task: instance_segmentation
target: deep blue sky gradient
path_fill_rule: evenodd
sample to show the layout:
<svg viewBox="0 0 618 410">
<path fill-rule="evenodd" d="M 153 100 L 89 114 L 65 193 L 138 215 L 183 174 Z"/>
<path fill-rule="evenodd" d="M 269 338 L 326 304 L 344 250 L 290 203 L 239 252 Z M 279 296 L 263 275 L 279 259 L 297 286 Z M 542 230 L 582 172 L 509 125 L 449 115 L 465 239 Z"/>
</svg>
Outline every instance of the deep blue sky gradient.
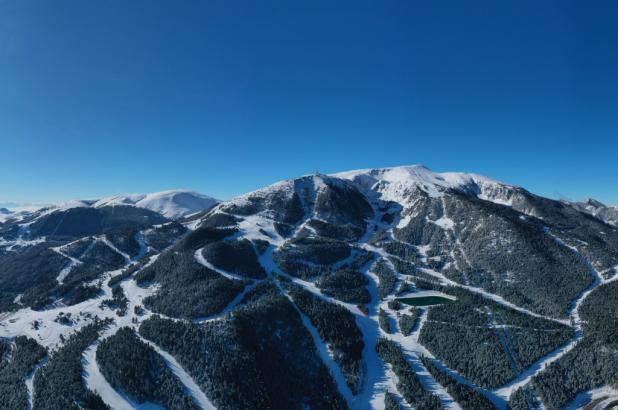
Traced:
<svg viewBox="0 0 618 410">
<path fill-rule="evenodd" d="M 618 3 L 611 1 L 526 0 L 418 1 L 158 1 L 0 0 L 0 201 L 45 202 L 187 187 L 224 199 L 287 178 L 318 171 L 325 173 L 351 169 L 422 163 L 435 170 L 477 172 L 547 196 L 579 199 L 590 196 L 618 205 Z"/>
</svg>

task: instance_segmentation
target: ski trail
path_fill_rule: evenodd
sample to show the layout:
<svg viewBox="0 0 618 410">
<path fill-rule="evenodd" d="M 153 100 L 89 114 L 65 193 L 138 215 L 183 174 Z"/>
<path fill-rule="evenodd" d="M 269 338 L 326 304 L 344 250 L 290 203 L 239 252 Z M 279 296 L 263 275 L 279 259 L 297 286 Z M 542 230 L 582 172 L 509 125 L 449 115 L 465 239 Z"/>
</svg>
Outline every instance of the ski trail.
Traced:
<svg viewBox="0 0 618 410">
<path fill-rule="evenodd" d="M 65 253 L 58 248 L 49 248 L 57 253 L 62 256 L 69 259 L 69 263 L 60 271 L 56 279 L 59 284 L 63 284 L 64 279 L 65 279 L 75 266 L 82 264 L 81 261 Z"/>
<path fill-rule="evenodd" d="M 96 239 L 98 240 L 106 245 L 115 252 L 122 256 L 125 260 L 126 263 L 130 263 L 132 260 L 130 256 L 126 253 L 117 248 L 104 234 L 102 237 Z"/>
<path fill-rule="evenodd" d="M 339 390 L 344 398 L 349 397 L 350 406 L 355 409 L 376 408 L 383 408 L 383 399 L 386 382 L 386 365 L 378 356 L 375 348 L 379 332 L 377 321 L 367 316 L 355 305 L 339 301 L 322 293 L 313 283 L 291 276 L 281 270 L 278 265 L 274 262 L 273 253 L 280 245 L 276 246 L 271 245 L 259 258 L 259 262 L 271 276 L 275 273 L 284 277 L 323 300 L 342 306 L 354 315 L 358 326 L 362 333 L 365 346 L 363 352 L 363 358 L 366 368 L 364 384 L 356 396 L 351 396 L 351 393 L 347 394 L 349 388 L 342 375 L 339 379 L 339 383 L 335 380 L 339 386 L 343 379 L 343 385 Z M 323 358 L 324 363 L 336 372 L 340 371 L 326 349 L 326 354 Z M 322 350 L 321 357 L 324 353 L 324 345 L 316 332 L 318 339 L 316 344 L 318 351 Z M 275 282 L 283 293 L 280 284 L 275 277 Z M 373 304 L 368 307 L 375 312 L 376 308 Z M 297 232 L 305 225 L 301 223 L 297 228 Z M 377 289 L 372 292 L 377 294 Z M 334 379 L 337 374 L 333 374 Z"/>
<path fill-rule="evenodd" d="M 398 324 L 396 333 L 391 334 L 383 332 L 382 337 L 395 341 L 401 346 L 407 361 L 416 375 L 420 383 L 425 390 L 436 395 L 445 409 L 461 410 L 461 406 L 457 403 L 444 387 L 430 374 L 420 359 L 423 354 L 422 351 L 424 350 L 418 341 L 420 333 L 427 319 L 428 309 L 424 309 L 416 327 L 411 335 L 406 337 L 401 334 Z M 382 308 L 386 310 L 391 315 L 392 311 L 388 308 L 387 304 L 383 304 Z"/>
<path fill-rule="evenodd" d="M 220 319 L 235 309 L 245 296 L 249 292 L 253 290 L 261 281 L 255 280 L 251 284 L 247 285 L 221 312 L 205 317 L 193 319 L 192 322 L 199 324 L 208 322 Z"/>
<path fill-rule="evenodd" d="M 185 387 L 195 402 L 201 409 L 210 410 L 216 410 L 216 408 L 197 384 L 194 380 L 176 360 L 173 356 L 159 347 L 159 346 L 138 334 L 141 340 L 153 348 L 163 359 L 166 363 L 168 367 Z"/>
<path fill-rule="evenodd" d="M 391 319 L 392 311 L 388 306 L 388 300 L 380 302 L 377 287 L 377 276 L 370 271 L 372 263 L 368 263 L 362 271 L 369 279 L 368 289 L 371 295 L 372 301 L 370 305 L 370 319 L 376 332 L 371 336 L 373 353 L 366 352 L 370 357 L 375 355 L 374 361 L 382 361 L 375 351 L 375 344 L 380 336 L 397 342 L 401 347 L 409 364 L 416 375 L 424 390 L 433 394 L 437 397 L 446 409 L 461 410 L 460 406 L 450 395 L 443 386 L 438 383 L 422 364 L 419 352 L 424 349 L 418 342 L 418 336 L 427 316 L 426 310 L 424 311 L 418 326 L 411 337 L 403 337 L 397 324 L 395 334 L 385 333 L 378 325 L 378 312 L 380 307 L 386 310 Z M 367 234 L 360 246 L 366 250 L 385 259 L 390 268 L 397 274 L 399 280 L 401 276 L 397 271 L 384 250 L 368 243 L 370 238 Z M 368 224 L 368 232 L 371 226 L 376 227 L 381 224 L 377 221 L 381 213 L 375 211 L 377 207 L 373 203 L 375 219 L 372 224 Z M 363 333 L 368 340 L 369 333 L 366 324 Z M 356 321 L 362 323 L 362 319 Z"/>
<path fill-rule="evenodd" d="M 435 380 L 426 368 L 420 359 L 422 355 L 432 360 L 440 370 L 450 376 L 462 385 L 465 385 L 483 395 L 495 405 L 499 409 L 506 409 L 506 402 L 501 398 L 491 392 L 477 386 L 466 378 L 448 367 L 438 359 L 426 348 L 419 341 L 421 331 L 428 319 L 429 307 L 421 308 L 421 313 L 412 333 L 406 337 L 399 330 L 395 335 L 388 334 L 384 334 L 384 336 L 399 343 L 404 351 L 410 358 L 414 370 L 417 374 L 421 383 L 425 389 L 437 395 L 445 408 L 460 408 L 459 404 L 452 397 L 445 387 Z M 388 306 L 388 300 L 382 303 L 382 308 L 392 313 L 392 311 Z"/>
<path fill-rule="evenodd" d="M 62 256 L 69 259 L 69 264 L 62 269 L 56 279 L 57 282 L 62 285 L 64 280 L 76 266 L 83 264 L 83 263 L 79 258 L 75 258 L 65 253 L 62 248 L 83 240 L 81 239 L 58 247 L 49 248 Z M 93 248 L 96 241 L 92 241 L 80 256 L 80 258 L 86 255 Z"/>
<path fill-rule="evenodd" d="M 238 280 L 243 281 L 247 279 L 237 274 L 227 272 L 212 265 L 209 261 L 207 261 L 203 254 L 203 248 L 197 249 L 194 254 L 194 257 L 197 262 L 202 265 L 209 269 L 214 271 L 229 279 L 234 280 Z"/>
<path fill-rule="evenodd" d="M 575 333 L 572 339 L 547 355 L 539 359 L 531 366 L 518 375 L 515 379 L 498 389 L 494 390 L 494 393 L 508 400 L 511 394 L 516 390 L 529 382 L 549 365 L 558 360 L 573 349 L 584 337 L 581 318 L 579 314 L 579 308 L 585 300 L 596 288 L 612 280 L 604 280 L 600 273 L 594 267 L 590 261 L 586 258 L 574 247 L 570 246 L 550 232 L 549 228 L 545 227 L 545 232 L 556 240 L 561 245 L 566 247 L 576 254 L 588 267 L 594 278 L 594 282 L 575 299 L 573 303 L 569 315 L 573 321 L 575 329 Z"/>
<path fill-rule="evenodd" d="M 569 405 L 564 408 L 564 410 L 576 410 L 584 408 L 592 410 L 605 410 L 610 409 L 609 405 L 618 400 L 618 390 L 615 389 L 609 386 L 606 386 L 580 393 L 576 397 Z M 586 406 L 595 400 L 600 400 L 592 407 Z M 615 406 L 610 408 L 615 409 Z"/>
<path fill-rule="evenodd" d="M 461 284 L 451 280 L 442 274 L 433 270 L 425 268 L 418 268 L 423 272 L 435 277 L 444 283 L 451 286 L 463 288 L 509 308 L 531 316 L 548 320 L 558 323 L 569 325 L 569 321 L 565 319 L 559 319 L 537 313 L 514 304 L 506 300 L 501 296 L 488 292 L 480 288 Z"/>
<path fill-rule="evenodd" d="M 148 253 L 149 249 L 148 244 L 146 240 L 141 232 L 137 232 L 134 238 L 139 245 L 139 250 L 137 255 L 133 258 L 132 257 L 132 261 L 137 261 L 141 259 Z"/>
<path fill-rule="evenodd" d="M 467 265 L 471 269 L 473 265 L 469 259 L 463 247 L 463 245 L 458 234 L 455 231 L 454 226 L 455 224 L 453 220 L 447 215 L 445 199 L 442 196 L 441 201 L 443 216 L 445 218 L 452 223 L 445 225 L 444 224 L 440 225 L 444 231 L 450 231 L 451 235 L 456 247 L 458 248 L 461 253 L 462 257 Z M 451 253 L 455 264 L 463 277 L 465 286 L 470 286 L 469 277 L 465 269 L 461 269 L 457 260 L 454 254 L 454 250 L 451 248 Z"/>
<path fill-rule="evenodd" d="M 327 347 L 325 342 L 321 338 L 318 331 L 307 316 L 301 311 L 290 296 L 282 289 L 277 281 L 277 285 L 282 293 L 290 302 L 299 315 L 304 326 L 310 333 L 317 351 L 323 362 L 329 370 L 337 386 L 338 390 L 349 406 L 353 400 L 353 395 L 348 385 L 343 372 L 332 356 Z"/>
<path fill-rule="evenodd" d="M 101 340 L 98 340 L 90 346 L 82 353 L 83 375 L 86 387 L 91 391 L 98 394 L 105 403 L 111 408 L 115 410 L 130 410 L 142 408 L 152 408 L 152 404 L 150 407 L 142 407 L 137 403 L 132 403 L 129 398 L 119 392 L 110 385 L 101 372 L 96 361 L 96 353 Z"/>
<path fill-rule="evenodd" d="M 40 361 L 26 378 L 25 381 L 26 386 L 28 395 L 27 410 L 32 410 L 34 403 L 34 379 L 37 371 L 47 363 L 49 359 L 47 356 Z"/>
</svg>

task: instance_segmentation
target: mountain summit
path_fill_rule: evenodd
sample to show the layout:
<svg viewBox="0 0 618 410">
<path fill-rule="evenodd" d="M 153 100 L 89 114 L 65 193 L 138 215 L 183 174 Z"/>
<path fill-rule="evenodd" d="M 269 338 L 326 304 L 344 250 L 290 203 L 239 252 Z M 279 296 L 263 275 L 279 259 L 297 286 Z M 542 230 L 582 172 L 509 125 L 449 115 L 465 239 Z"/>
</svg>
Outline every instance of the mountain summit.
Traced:
<svg viewBox="0 0 618 410">
<path fill-rule="evenodd" d="M 198 212 L 208 209 L 218 203 L 219 201 L 209 196 L 192 191 L 179 189 L 146 194 L 133 194 L 117 196 L 102 199 L 95 202 L 92 206 L 97 207 L 120 205 L 130 205 L 151 210 L 157 212 L 170 219 L 177 219 Z"/>
</svg>

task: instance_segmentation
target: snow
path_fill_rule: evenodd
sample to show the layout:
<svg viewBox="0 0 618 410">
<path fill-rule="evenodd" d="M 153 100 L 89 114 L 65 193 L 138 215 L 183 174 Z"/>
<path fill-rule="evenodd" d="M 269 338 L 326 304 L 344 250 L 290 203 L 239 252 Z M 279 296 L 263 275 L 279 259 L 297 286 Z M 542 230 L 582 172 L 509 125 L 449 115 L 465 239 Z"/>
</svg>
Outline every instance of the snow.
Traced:
<svg viewBox="0 0 618 410">
<path fill-rule="evenodd" d="M 443 293 L 443 292 L 431 290 L 422 290 L 420 291 L 412 292 L 396 296 L 399 298 L 406 298 L 410 299 L 417 298 L 434 296 L 446 298 L 452 300 L 457 300 L 454 296 Z"/>
<path fill-rule="evenodd" d="M 455 225 L 455 222 L 451 219 L 445 216 L 443 216 L 439 219 L 434 221 L 430 221 L 430 222 L 435 224 L 435 225 L 439 226 L 445 230 L 453 230 Z"/>
<path fill-rule="evenodd" d="M 382 409 L 384 405 L 384 396 L 386 391 L 396 391 L 396 377 L 378 355 L 375 349 L 376 343 L 379 337 L 397 337 L 383 332 L 378 326 L 378 309 L 379 301 L 377 289 L 377 277 L 369 270 L 373 263 L 368 263 L 362 270 L 370 279 L 368 288 L 373 301 L 369 306 L 369 315 L 364 314 L 356 305 L 343 302 L 323 294 L 320 289 L 316 287 L 314 283 L 290 276 L 281 271 L 272 258 L 274 249 L 272 245 L 260 258 L 260 262 L 268 272 L 275 272 L 286 277 L 306 290 L 327 301 L 344 307 L 354 315 L 363 336 L 364 344 L 363 356 L 366 370 L 364 384 L 360 392 L 355 396 L 350 398 L 347 386 L 344 381 L 339 368 L 330 356 L 325 344 L 311 324 L 304 320 L 305 325 L 312 335 L 316 346 L 324 362 L 330 369 L 341 393 L 355 410 L 367 408 Z M 451 409 L 460 409 L 459 405 L 450 396 L 443 387 L 439 385 L 425 369 L 415 351 L 406 348 L 410 344 L 403 346 L 410 363 L 419 374 L 419 379 L 425 388 L 438 396 L 445 407 Z M 371 235 L 367 234 L 362 239 L 361 247 L 382 256 L 386 256 L 384 250 L 370 245 L 368 241 Z M 378 212 L 375 221 L 371 221 L 374 226 L 381 225 L 378 221 Z M 379 306 L 388 309 L 386 300 Z M 295 235 L 302 229 L 302 224 L 297 227 Z M 420 346 L 416 341 L 414 346 Z M 368 233 L 372 231 L 370 226 Z"/>
<path fill-rule="evenodd" d="M 298 308 L 289 295 L 282 290 L 285 295 L 290 301 L 292 305 L 300 316 L 305 327 L 310 333 L 316 347 L 319 355 L 323 362 L 328 368 L 336 383 L 339 391 L 349 405 L 353 400 L 353 395 L 346 381 L 344 374 L 336 363 L 325 343 L 321 338 L 318 331 L 305 314 Z"/>
<path fill-rule="evenodd" d="M 578 394 L 573 402 L 564 408 L 564 410 L 575 410 L 583 408 L 592 401 L 599 400 L 590 410 L 605 410 L 609 404 L 618 400 L 618 390 L 615 389 L 609 386 L 605 386 Z"/>
<path fill-rule="evenodd" d="M 210 410 L 215 410 L 216 408 L 202 391 L 193 379 L 182 367 L 173 356 L 168 353 L 152 342 L 142 337 L 141 340 L 151 346 L 163 359 L 166 363 L 168 367 L 172 372 L 185 387 L 191 396 L 201 409 Z"/>
<path fill-rule="evenodd" d="M 202 265 L 209 269 L 214 271 L 229 279 L 234 280 L 238 280 L 242 281 L 246 279 L 238 274 L 228 272 L 218 268 L 213 265 L 208 261 L 206 259 L 203 254 L 203 248 L 197 249 L 194 254 L 194 257 L 197 262 Z"/>
<path fill-rule="evenodd" d="M 115 252 L 117 253 L 125 259 L 125 263 L 130 263 L 132 259 L 129 255 L 117 248 L 112 242 L 108 240 L 106 236 L 102 236 L 102 237 L 96 239 L 99 241 L 103 243 Z"/>
<path fill-rule="evenodd" d="M 28 396 L 27 410 L 32 410 L 34 403 L 34 378 L 38 370 L 48 362 L 48 357 L 46 357 L 40 361 L 25 379 L 25 383 L 27 388 Z"/>
<path fill-rule="evenodd" d="M 235 309 L 238 305 L 241 302 L 248 292 L 252 291 L 259 283 L 259 281 L 253 281 L 251 284 L 247 285 L 222 311 L 211 316 L 194 319 L 193 320 L 194 323 L 203 323 L 223 318 L 224 317 Z"/>
<path fill-rule="evenodd" d="M 442 274 L 433 270 L 425 268 L 420 268 L 421 271 L 435 277 L 441 281 L 441 282 L 451 286 L 460 287 L 481 295 L 482 296 L 495 302 L 528 315 L 553 321 L 562 324 L 568 324 L 568 320 L 557 319 L 552 317 L 536 313 L 525 308 L 516 305 L 506 300 L 502 297 L 479 288 L 467 285 L 463 285 L 447 278 Z"/>
<path fill-rule="evenodd" d="M 344 307 L 353 314 L 366 344 L 363 355 L 366 372 L 363 385 L 358 395 L 352 395 L 342 371 L 333 358 L 330 350 L 308 318 L 291 302 L 300 314 L 303 323 L 311 335 L 319 356 L 330 371 L 340 392 L 352 408 L 383 408 L 386 390 L 399 395 L 396 389 L 397 379 L 390 366 L 382 361 L 375 351 L 376 341 L 382 336 L 398 342 L 425 389 L 439 396 L 444 408 L 460 409 L 445 388 L 434 379 L 420 360 L 421 355 L 434 359 L 439 368 L 460 382 L 480 392 L 500 408 L 504 407 L 512 393 L 528 383 L 548 365 L 558 360 L 575 347 L 583 337 L 579 308 L 587 296 L 600 285 L 618 279 L 618 266 L 614 276 L 607 281 L 577 250 L 555 237 L 558 242 L 575 252 L 588 263 L 596 282 L 574 301 L 569 315 L 576 331 L 573 338 L 519 373 L 515 379 L 493 391 L 484 390 L 445 365 L 420 344 L 419 336 L 431 308 L 423 308 L 420 322 L 411 336 L 404 337 L 398 328 L 392 333 L 384 333 L 378 326 L 378 308 L 385 309 L 395 324 L 394 312 L 387 305 L 395 296 L 380 300 L 377 294 L 378 279 L 368 266 L 361 270 L 370 279 L 368 288 L 372 298 L 367 316 L 356 305 L 342 302 L 324 294 L 314 283 L 290 276 L 281 271 L 273 259 L 273 252 L 287 242 L 274 229 L 272 217 L 266 211 L 244 217 L 234 238 L 261 239 L 270 242 L 270 247 L 258 258 L 268 273 L 277 272 L 320 298 Z M 509 207 L 513 204 L 516 188 L 475 174 L 453 173 L 436 173 L 423 166 L 413 166 L 352 171 L 327 176 L 313 175 L 289 181 L 282 181 L 260 190 L 252 192 L 215 207 L 212 212 L 224 212 L 232 205 L 242 205 L 255 198 L 266 199 L 275 194 L 288 197 L 298 192 L 305 212 L 305 220 L 295 227 L 294 237 L 305 227 L 308 220 L 314 216 L 315 200 L 327 183 L 354 184 L 366 193 L 377 210 L 377 199 L 394 201 L 403 206 L 402 218 L 388 226 L 379 221 L 379 211 L 369 228 L 382 227 L 391 235 L 393 228 L 406 225 L 412 219 L 416 197 L 410 194 L 418 188 L 434 198 L 443 198 L 446 190 L 452 189 Z M 99 307 L 101 300 L 111 296 L 111 289 L 105 285 L 101 296 L 70 307 L 59 305 L 43 311 L 35 311 L 25 308 L 11 314 L 0 314 L 0 336 L 9 337 L 24 334 L 37 340 L 49 348 L 57 347 L 61 336 L 66 337 L 90 321 L 79 312 L 114 318 L 117 323 L 99 341 L 121 326 L 137 327 L 141 321 L 151 316 L 149 311 L 139 318 L 133 312 L 133 308 L 142 303 L 145 297 L 157 291 L 157 287 L 141 288 L 131 279 L 122 281 L 121 285 L 130 303 L 127 316 L 118 319 L 113 311 Z M 134 194 L 107 198 L 97 201 L 73 201 L 41 211 L 47 213 L 78 206 L 110 206 L 123 205 L 138 206 L 158 212 L 172 219 L 214 206 L 216 200 L 190 191 L 178 190 L 149 194 Z M 116 409 L 143 408 L 160 408 L 152 404 L 139 405 L 111 387 L 100 373 L 95 361 L 98 341 L 84 352 L 85 381 L 90 389 L 98 392 L 107 404 Z M 158 352 L 201 408 L 214 408 L 211 402 L 173 357 L 148 340 L 142 339 Z M 421 270 L 445 284 L 465 288 L 495 302 L 531 316 L 539 317 L 568 325 L 569 321 L 541 315 L 513 304 L 500 296 L 469 285 L 452 281 L 439 272 L 428 269 Z M 198 323 L 221 318 L 233 311 L 245 295 L 260 282 L 254 279 L 221 313 L 194 321 Z M 140 245 L 140 254 L 133 258 L 118 249 L 104 237 L 95 238 L 123 256 L 128 265 L 144 256 L 149 248 L 139 233 L 136 237 Z M 576 408 L 592 398 L 608 396 L 615 399 L 618 392 L 605 388 L 580 394 L 570 408 Z M 438 220 L 426 220 L 453 234 L 453 243 L 461 249 L 461 243 L 455 234 L 455 223 L 445 212 Z M 196 261 L 230 279 L 248 280 L 242 276 L 216 268 L 207 260 L 200 249 L 194 255 Z M 358 246 L 382 257 L 394 269 L 384 250 L 368 243 L 373 230 L 368 229 Z M 60 284 L 80 260 L 63 253 L 63 246 L 52 249 L 68 259 L 68 264 L 57 277 Z M 76 322 L 70 327 L 53 322 L 59 312 L 71 313 Z M 419 291 L 399 297 L 440 296 L 454 298 L 437 291 Z M 416 247 L 426 261 L 430 246 Z M 35 331 L 30 324 L 35 320 L 41 321 L 41 327 Z M 0 245 L 18 246 L 16 241 L 9 243 L 0 237 Z M 32 398 L 32 379 L 27 379 L 28 392 Z M 118 275 L 120 270 L 105 273 L 106 278 Z M 193 229 L 201 221 L 191 221 Z M 343 178 L 352 182 L 338 180 L 333 177 Z"/>
<path fill-rule="evenodd" d="M 185 216 L 208 209 L 217 204 L 219 201 L 209 196 L 188 190 L 178 189 L 146 194 L 132 194 L 115 196 L 98 200 L 92 206 L 97 207 L 123 205 L 131 205 L 142 208 L 148 209 L 161 214 L 170 219 L 178 219 Z"/>
<path fill-rule="evenodd" d="M 127 254 L 119 249 L 110 241 L 104 236 L 96 237 L 86 249 L 79 258 L 72 257 L 63 251 L 63 250 L 77 242 L 85 240 L 83 238 L 65 245 L 49 248 L 66 258 L 69 259 L 69 263 L 62 269 L 56 279 L 59 284 L 63 284 L 64 279 L 68 276 L 74 267 L 82 264 L 83 263 L 80 259 L 87 255 L 92 249 L 97 242 L 103 243 L 115 252 L 122 256 L 127 264 L 131 262 L 139 259 L 145 255 L 147 251 L 147 247 L 140 233 L 137 233 L 135 237 L 140 246 L 139 254 L 134 258 L 132 258 Z"/>
<path fill-rule="evenodd" d="M 137 403 L 133 401 L 127 396 L 119 392 L 112 387 L 102 374 L 96 362 L 96 353 L 100 341 L 98 341 L 86 349 L 82 355 L 83 371 L 86 387 L 90 390 L 98 394 L 109 407 L 116 410 L 132 410 L 136 409 L 149 410 L 158 410 L 163 408 L 151 403 Z"/>
<path fill-rule="evenodd" d="M 13 219 L 22 219 L 37 212 L 36 219 L 57 212 L 75 208 L 90 207 L 98 208 L 106 206 L 133 206 L 150 210 L 158 213 L 170 219 L 177 219 L 211 208 L 216 205 L 219 201 L 207 195 L 184 189 L 179 189 L 143 194 L 131 194 L 114 196 L 96 200 L 72 200 L 42 207 L 29 207 L 12 210 L 8 213 L 0 213 L 0 223 Z"/>
<path fill-rule="evenodd" d="M 81 260 L 80 260 L 69 255 L 64 252 L 63 249 L 73 244 L 82 240 L 81 238 L 80 240 L 58 247 L 49 248 L 64 257 L 69 259 L 69 263 L 60 271 L 56 279 L 59 284 L 63 284 L 64 279 L 69 275 L 73 268 L 77 266 L 82 264 Z M 92 241 L 92 242 L 86 249 L 81 256 L 82 257 L 86 255 L 95 245 L 96 241 Z"/>
<path fill-rule="evenodd" d="M 406 205 L 409 201 L 408 197 L 414 187 L 426 192 L 430 197 L 442 197 L 445 191 L 451 189 L 455 190 L 503 205 L 511 205 L 511 196 L 516 187 L 508 185 L 477 174 L 449 172 L 437 173 L 422 165 L 411 165 L 398 167 L 355 170 L 333 174 L 333 176 L 354 181 L 366 191 L 375 190 L 382 193 L 382 199 L 394 201 Z"/>
<path fill-rule="evenodd" d="M 548 228 L 545 228 L 545 232 L 554 238 L 559 244 L 568 248 L 572 251 L 588 265 L 591 274 L 594 278 L 594 282 L 590 287 L 580 294 L 578 298 L 574 301 L 569 315 L 575 327 L 575 335 L 571 340 L 538 360 L 531 366 L 518 375 L 519 376 L 506 385 L 496 390 L 495 393 L 500 396 L 508 399 L 514 391 L 528 383 L 533 377 L 537 375 L 549 365 L 558 360 L 574 348 L 582 340 L 584 336 L 581 318 L 579 314 L 579 308 L 587 297 L 596 289 L 603 284 L 611 281 L 614 279 L 605 280 L 599 272 L 594 267 L 575 247 L 567 245 L 559 238 L 551 233 Z"/>
<path fill-rule="evenodd" d="M 41 237 L 30 240 L 25 239 L 21 236 L 14 240 L 7 240 L 0 237 L 0 247 L 5 247 L 7 251 L 11 251 L 17 248 L 32 246 L 42 243 L 46 242 L 46 237 Z"/>
</svg>

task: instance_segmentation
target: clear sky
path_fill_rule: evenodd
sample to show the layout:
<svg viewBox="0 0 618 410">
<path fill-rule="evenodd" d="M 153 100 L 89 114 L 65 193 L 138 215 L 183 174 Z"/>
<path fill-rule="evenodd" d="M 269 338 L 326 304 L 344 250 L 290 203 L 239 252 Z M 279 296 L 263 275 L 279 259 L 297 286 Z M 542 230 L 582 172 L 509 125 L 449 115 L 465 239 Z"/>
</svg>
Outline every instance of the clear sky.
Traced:
<svg viewBox="0 0 618 410">
<path fill-rule="evenodd" d="M 421 163 L 435 170 L 477 172 L 547 196 L 580 199 L 590 196 L 618 205 L 618 3 L 614 1 L 523 0 L 449 1 L 254 1 L 162 1 L 0 0 L 0 201 L 45 202 L 188 187 L 224 199 L 284 179 L 309 173 Z"/>
</svg>

